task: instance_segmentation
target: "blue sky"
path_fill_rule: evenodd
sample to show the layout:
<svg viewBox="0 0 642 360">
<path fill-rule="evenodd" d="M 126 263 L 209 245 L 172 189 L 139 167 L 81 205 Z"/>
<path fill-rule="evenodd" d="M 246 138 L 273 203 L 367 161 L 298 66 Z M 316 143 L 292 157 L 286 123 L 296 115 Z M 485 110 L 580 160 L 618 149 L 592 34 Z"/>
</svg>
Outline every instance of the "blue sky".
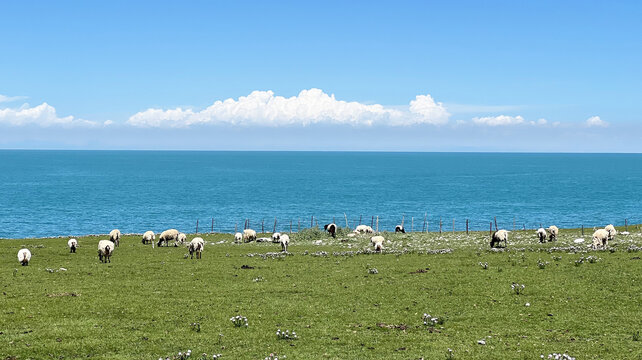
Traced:
<svg viewBox="0 0 642 360">
<path fill-rule="evenodd" d="M 642 152 L 642 2 L 507 1 L 503 2 L 410 1 L 364 2 L 144 2 L 21 1 L 3 3 L 0 9 L 0 135 L 0 148 L 311 150 L 509 151 Z"/>
</svg>

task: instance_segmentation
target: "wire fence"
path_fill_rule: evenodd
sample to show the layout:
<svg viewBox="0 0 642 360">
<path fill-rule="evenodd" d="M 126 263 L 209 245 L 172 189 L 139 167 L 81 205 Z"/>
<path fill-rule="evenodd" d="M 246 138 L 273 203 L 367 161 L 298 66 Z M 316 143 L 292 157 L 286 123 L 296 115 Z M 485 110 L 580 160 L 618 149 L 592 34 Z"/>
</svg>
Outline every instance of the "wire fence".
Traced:
<svg viewBox="0 0 642 360">
<path fill-rule="evenodd" d="M 389 216 L 368 215 L 350 216 L 343 214 L 336 216 L 329 216 L 317 217 L 313 215 L 288 219 L 276 217 L 268 218 L 246 218 L 232 223 L 228 220 L 220 223 L 214 218 L 196 220 L 194 233 L 230 233 L 241 232 L 245 229 L 252 229 L 261 233 L 284 232 L 295 233 L 307 229 L 316 227 L 322 229 L 325 224 L 334 223 L 338 226 L 354 229 L 359 225 L 369 225 L 375 232 L 394 231 L 397 225 L 403 225 L 405 232 L 428 232 L 433 233 L 481 231 L 503 229 L 514 231 L 525 231 L 555 225 L 561 228 L 577 228 L 583 234 L 596 228 L 602 228 L 608 224 L 584 223 L 580 221 L 576 224 L 562 223 L 551 224 L 529 220 L 527 221 L 518 218 L 492 217 L 485 221 L 478 218 L 474 219 L 430 216 L 426 213 L 419 216 L 409 216 L 403 215 L 395 217 Z M 624 227 L 626 231 L 639 230 L 642 222 L 642 217 L 623 218 L 620 222 L 612 222 L 615 226 Z"/>
</svg>

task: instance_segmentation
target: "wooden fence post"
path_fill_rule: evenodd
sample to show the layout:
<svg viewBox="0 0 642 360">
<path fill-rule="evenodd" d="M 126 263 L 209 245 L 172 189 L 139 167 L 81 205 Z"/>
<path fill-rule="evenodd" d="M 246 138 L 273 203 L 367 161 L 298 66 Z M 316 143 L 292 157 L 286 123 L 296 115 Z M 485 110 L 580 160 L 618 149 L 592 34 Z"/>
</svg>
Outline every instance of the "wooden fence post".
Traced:
<svg viewBox="0 0 642 360">
<path fill-rule="evenodd" d="M 239 232 L 237 230 L 238 225 L 239 224 L 235 223 L 235 233 Z"/>
<path fill-rule="evenodd" d="M 453 219 L 453 233 L 455 233 L 455 219 Z"/>
<path fill-rule="evenodd" d="M 423 226 L 422 228 L 422 232 L 426 232 L 426 225 L 427 215 L 427 211 L 424 216 Z"/>
<path fill-rule="evenodd" d="M 362 221 L 362 215 L 360 215 L 359 222 L 358 226 L 359 225 L 361 225 Z"/>
<path fill-rule="evenodd" d="M 441 235 L 442 231 L 442 219 L 440 216 L 439 227 L 439 232 Z"/>
<path fill-rule="evenodd" d="M 584 235 L 584 227 L 582 223 L 581 228 L 581 233 L 583 237 Z"/>
<path fill-rule="evenodd" d="M 273 229 L 273 233 L 276 232 L 277 220 L 277 219 L 275 215 Z"/>
<path fill-rule="evenodd" d="M 211 233 L 215 232 L 214 231 L 213 228 L 214 230 L 214 220 L 212 217 L 211 228 Z"/>
<path fill-rule="evenodd" d="M 628 231 L 628 221 L 629 220 L 625 219 L 625 231 L 629 232 Z"/>
<path fill-rule="evenodd" d="M 496 215 L 494 218 L 495 228 L 495 230 L 498 231 L 497 220 L 496 219 Z"/>
<path fill-rule="evenodd" d="M 310 227 L 312 228 L 314 224 L 314 217 L 312 214 L 311 219 L 311 223 Z"/>
<path fill-rule="evenodd" d="M 489 232 L 492 237 L 492 220 L 490 223 L 490 227 Z"/>
<path fill-rule="evenodd" d="M 466 233 L 468 236 L 469 232 L 469 221 L 470 220 L 466 219 Z"/>
<path fill-rule="evenodd" d="M 411 217 L 411 232 L 414 232 L 414 217 Z"/>
<path fill-rule="evenodd" d="M 376 231 L 379 232 L 379 218 L 377 215 L 376 220 Z"/>
<path fill-rule="evenodd" d="M 195 234 L 198 234 L 198 230 L 199 220 L 197 219 L 196 225 L 196 229 Z"/>
<path fill-rule="evenodd" d="M 344 215 L 346 226 L 346 228 L 350 228 L 349 227 L 347 216 L 345 212 L 344 211 Z"/>
<path fill-rule="evenodd" d="M 264 233 L 264 217 L 261 222 L 261 233 Z"/>
</svg>

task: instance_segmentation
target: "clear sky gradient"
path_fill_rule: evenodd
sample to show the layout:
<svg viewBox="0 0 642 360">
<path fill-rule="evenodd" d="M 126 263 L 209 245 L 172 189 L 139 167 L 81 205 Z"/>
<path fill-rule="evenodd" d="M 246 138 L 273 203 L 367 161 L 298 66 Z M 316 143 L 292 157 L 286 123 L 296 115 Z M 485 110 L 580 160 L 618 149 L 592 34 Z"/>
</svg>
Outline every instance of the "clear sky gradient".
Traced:
<svg viewBox="0 0 642 360">
<path fill-rule="evenodd" d="M 0 148 L 135 149 L 481 151 L 642 152 L 642 2 L 603 2 L 569 1 L 485 1 L 295 2 L 237 1 L 233 2 L 31 1 L 13 1 L 0 4 Z"/>
</svg>

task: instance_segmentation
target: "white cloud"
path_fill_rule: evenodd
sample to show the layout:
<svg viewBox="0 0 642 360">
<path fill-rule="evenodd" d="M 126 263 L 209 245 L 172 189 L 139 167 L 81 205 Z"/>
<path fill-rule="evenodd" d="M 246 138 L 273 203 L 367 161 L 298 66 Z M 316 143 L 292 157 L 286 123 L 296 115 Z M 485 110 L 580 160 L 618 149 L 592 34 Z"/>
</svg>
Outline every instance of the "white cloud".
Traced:
<svg viewBox="0 0 642 360">
<path fill-rule="evenodd" d="M 7 102 L 12 102 L 25 99 L 28 97 L 22 96 L 8 96 L 0 94 L 0 103 Z"/>
<path fill-rule="evenodd" d="M 495 126 L 517 125 L 522 124 L 525 122 L 524 118 L 521 116 L 514 116 L 500 115 L 498 116 L 476 117 L 472 119 L 473 123 L 478 125 Z"/>
<path fill-rule="evenodd" d="M 609 123 L 603 120 L 598 116 L 592 116 L 585 121 L 585 125 L 588 127 L 608 127 Z"/>
<path fill-rule="evenodd" d="M 127 124 L 139 127 L 187 127 L 198 124 L 258 125 L 271 127 L 292 125 L 329 124 L 344 124 L 358 126 L 384 125 L 399 126 L 418 124 L 432 124 L 437 125 L 447 123 L 450 115 L 442 103 L 436 103 L 430 95 L 418 95 L 410 104 L 408 110 L 401 110 L 396 107 L 385 107 L 379 104 L 367 104 L 337 100 L 333 94 L 329 95 L 318 89 L 313 88 L 308 90 L 303 90 L 296 96 L 287 98 L 275 95 L 272 91 L 254 91 L 247 96 L 219 101 L 200 111 L 179 108 L 166 110 L 152 108 L 135 114 L 128 119 Z"/>
<path fill-rule="evenodd" d="M 541 118 L 536 121 L 529 121 L 530 126 L 531 125 L 538 126 L 543 126 L 547 124 L 549 122 L 546 119 L 542 118 Z"/>
<path fill-rule="evenodd" d="M 29 125 L 37 125 L 45 127 L 52 126 L 86 126 L 90 127 L 98 125 L 96 122 L 80 119 L 75 119 L 73 116 L 59 117 L 56 112 L 55 108 L 46 103 L 43 103 L 37 106 L 31 108 L 27 103 L 18 108 L 0 108 L 0 125 L 20 126 Z"/>
</svg>

